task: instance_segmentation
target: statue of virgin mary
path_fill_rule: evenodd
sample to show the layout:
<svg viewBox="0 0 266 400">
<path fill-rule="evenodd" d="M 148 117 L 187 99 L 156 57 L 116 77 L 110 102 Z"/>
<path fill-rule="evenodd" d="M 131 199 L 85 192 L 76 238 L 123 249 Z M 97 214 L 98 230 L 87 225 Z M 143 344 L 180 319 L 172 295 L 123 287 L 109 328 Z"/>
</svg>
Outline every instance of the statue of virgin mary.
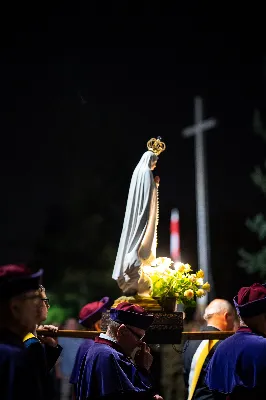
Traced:
<svg viewBox="0 0 266 400">
<path fill-rule="evenodd" d="M 154 177 L 152 172 L 155 168 L 158 160 L 158 155 L 165 150 L 165 145 L 159 136 L 157 139 L 153 138 L 147 143 L 148 150 L 143 154 L 132 175 L 128 196 L 123 226 L 116 258 L 112 278 L 116 280 L 120 288 L 125 296 L 133 296 L 138 293 L 138 283 L 140 276 L 140 269 L 141 265 L 150 265 L 156 258 L 157 236 L 158 212 L 158 196 L 159 176 Z"/>
</svg>

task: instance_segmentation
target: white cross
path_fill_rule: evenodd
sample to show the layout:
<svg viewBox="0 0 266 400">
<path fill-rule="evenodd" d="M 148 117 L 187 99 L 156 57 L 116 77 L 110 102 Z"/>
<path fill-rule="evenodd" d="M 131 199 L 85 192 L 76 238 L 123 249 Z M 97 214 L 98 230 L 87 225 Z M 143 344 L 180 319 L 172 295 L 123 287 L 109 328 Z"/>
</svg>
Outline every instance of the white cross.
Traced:
<svg viewBox="0 0 266 400">
<path fill-rule="evenodd" d="M 198 255 L 198 267 L 204 271 L 205 281 L 212 282 L 209 264 L 210 259 L 209 238 L 208 213 L 207 188 L 207 180 L 205 172 L 205 160 L 204 137 L 204 131 L 214 128 L 217 122 L 214 118 L 210 118 L 204 121 L 203 118 L 203 103 L 201 97 L 195 97 L 194 102 L 194 113 L 195 125 L 186 128 L 182 131 L 182 135 L 185 137 L 195 136 L 195 161 L 196 197 L 197 219 L 197 233 Z M 198 299 L 198 303 L 200 306 L 201 311 L 206 307 L 209 297 L 205 296 Z"/>
</svg>

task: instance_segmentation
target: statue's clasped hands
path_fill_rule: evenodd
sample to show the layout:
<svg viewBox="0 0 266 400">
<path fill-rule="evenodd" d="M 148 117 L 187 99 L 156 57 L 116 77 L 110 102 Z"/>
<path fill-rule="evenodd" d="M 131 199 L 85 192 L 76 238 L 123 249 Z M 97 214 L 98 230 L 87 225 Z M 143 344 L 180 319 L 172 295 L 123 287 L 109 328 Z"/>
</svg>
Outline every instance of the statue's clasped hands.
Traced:
<svg viewBox="0 0 266 400">
<path fill-rule="evenodd" d="M 160 179 L 160 177 L 159 176 L 155 176 L 154 179 L 155 185 L 156 183 L 157 189 L 159 187 Z"/>
</svg>

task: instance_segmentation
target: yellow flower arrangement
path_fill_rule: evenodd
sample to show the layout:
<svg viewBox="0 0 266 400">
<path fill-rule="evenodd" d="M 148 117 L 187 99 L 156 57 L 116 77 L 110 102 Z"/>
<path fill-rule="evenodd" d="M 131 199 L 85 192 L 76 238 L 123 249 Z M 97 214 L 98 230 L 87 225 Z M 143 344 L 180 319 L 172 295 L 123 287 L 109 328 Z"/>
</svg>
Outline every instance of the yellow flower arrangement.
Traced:
<svg viewBox="0 0 266 400">
<path fill-rule="evenodd" d="M 160 257 L 155 260 L 151 266 L 142 266 L 142 272 L 147 280 L 149 281 L 150 291 L 150 297 L 159 298 L 160 302 L 167 297 L 175 297 L 177 303 L 182 304 L 187 307 L 195 307 L 197 298 L 205 296 L 210 290 L 210 284 L 203 281 L 204 273 L 201 269 L 194 274 L 191 267 L 189 264 L 177 263 L 174 264 L 170 258 L 164 257 Z"/>
</svg>

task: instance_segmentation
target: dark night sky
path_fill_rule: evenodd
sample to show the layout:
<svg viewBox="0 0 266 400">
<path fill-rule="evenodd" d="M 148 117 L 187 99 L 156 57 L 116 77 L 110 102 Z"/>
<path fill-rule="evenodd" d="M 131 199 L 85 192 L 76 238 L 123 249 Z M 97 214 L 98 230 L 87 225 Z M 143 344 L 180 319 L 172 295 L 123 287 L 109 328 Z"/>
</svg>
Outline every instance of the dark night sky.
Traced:
<svg viewBox="0 0 266 400">
<path fill-rule="evenodd" d="M 235 266 L 238 260 L 237 249 L 242 246 L 254 245 L 253 237 L 244 226 L 245 218 L 264 208 L 264 198 L 251 182 L 249 175 L 256 162 L 262 164 L 265 157 L 265 148 L 261 139 L 252 133 L 252 113 L 255 106 L 264 107 L 262 62 L 264 51 L 259 35 L 244 31 L 243 26 L 230 24 L 215 25 L 216 19 L 211 25 L 203 9 L 201 22 L 195 21 L 201 11 L 194 9 L 194 16 L 173 8 L 160 10 L 157 2 L 152 10 L 142 10 L 142 15 L 132 16 L 127 8 L 107 10 L 101 17 L 98 10 L 87 15 L 82 12 L 33 20 L 10 27 L 2 55 L 2 66 L 0 175 L 1 185 L 0 212 L 0 263 L 31 258 L 33 242 L 44 229 L 47 208 L 53 204 L 64 203 L 81 171 L 90 177 L 97 168 L 104 171 L 103 178 L 116 182 L 118 206 L 124 209 L 131 173 L 145 148 L 148 138 L 161 135 L 167 145 L 167 150 L 160 156 L 157 171 L 161 178 L 160 200 L 159 252 L 167 253 L 169 245 L 169 218 L 172 207 L 179 207 L 181 222 L 181 248 L 184 260 L 196 265 L 196 227 L 194 161 L 194 140 L 181 138 L 181 130 L 193 122 L 193 96 L 198 94 L 204 96 L 206 117 L 215 117 L 219 122 L 218 127 L 206 134 L 206 142 L 209 194 L 211 249 L 214 278 L 219 279 L 218 294 L 223 296 L 222 287 L 232 281 L 232 291 L 237 289 L 246 279 Z M 118 243 L 123 221 L 119 221 L 112 231 Z M 225 274 L 220 274 L 225 264 L 230 266 Z"/>
</svg>

